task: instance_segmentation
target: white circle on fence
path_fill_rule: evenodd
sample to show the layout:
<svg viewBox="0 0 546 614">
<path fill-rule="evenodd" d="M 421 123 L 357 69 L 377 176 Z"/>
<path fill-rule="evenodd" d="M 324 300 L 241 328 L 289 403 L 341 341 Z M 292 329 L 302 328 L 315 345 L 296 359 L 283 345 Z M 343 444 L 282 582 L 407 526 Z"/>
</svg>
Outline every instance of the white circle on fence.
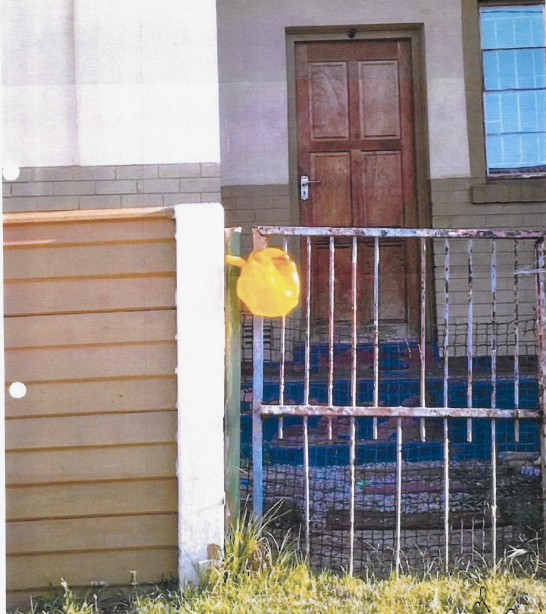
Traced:
<svg viewBox="0 0 546 614">
<path fill-rule="evenodd" d="M 25 384 L 21 382 L 13 382 L 9 388 L 9 393 L 12 398 L 16 399 L 20 399 L 25 396 L 27 392 L 27 388 Z"/>
<path fill-rule="evenodd" d="M 7 181 L 13 181 L 18 178 L 20 174 L 20 170 L 18 166 L 14 165 L 10 165 L 3 167 L 2 172 L 3 177 Z"/>
</svg>

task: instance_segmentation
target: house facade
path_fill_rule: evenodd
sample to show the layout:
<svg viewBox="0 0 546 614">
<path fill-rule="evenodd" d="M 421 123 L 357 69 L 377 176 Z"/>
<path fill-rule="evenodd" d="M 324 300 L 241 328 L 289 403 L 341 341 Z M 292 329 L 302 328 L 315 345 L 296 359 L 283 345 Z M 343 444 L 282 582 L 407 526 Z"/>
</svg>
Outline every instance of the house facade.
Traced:
<svg viewBox="0 0 546 614">
<path fill-rule="evenodd" d="M 8 399 L 8 445 L 11 427 L 18 434 L 7 458 L 9 588 L 14 600 L 66 577 L 76 586 L 96 581 L 126 584 L 141 552 L 148 562 L 140 580 L 153 581 L 177 572 L 176 410 L 173 226 L 160 210 L 180 203 L 222 203 L 227 226 L 243 226 L 243 252 L 251 249 L 250 227 L 257 225 L 377 226 L 505 229 L 544 228 L 546 217 L 546 137 L 543 2 L 456 0 L 274 0 L 47 0 L 6 1 L 2 12 L 3 165 L 20 167 L 17 179 L 2 182 L 7 241 L 15 244 L 6 251 L 7 359 L 8 379 L 23 379 L 16 366 L 25 367 L 43 397 L 29 396 L 29 408 Z M 30 317 L 40 332 L 58 315 L 59 338 L 23 339 Z M 70 345 L 87 348 L 89 371 L 84 378 L 71 365 Z M 49 264 L 29 242 L 39 240 L 65 246 Z M 82 447 L 81 468 L 99 466 L 98 473 L 77 475 L 70 451 Z M 96 382 L 116 380 L 127 391 L 113 396 Z M 48 281 L 43 285 L 46 304 L 36 299 L 37 280 Z M 126 488 L 128 505 L 119 505 L 118 484 Z M 69 573 L 85 559 L 85 571 L 71 578 Z M 137 428 L 127 417 L 130 411 L 144 419 Z M 54 362 L 55 351 L 63 350 L 65 363 Z M 137 361 L 130 344 L 137 344 L 142 356 Z M 88 279 L 84 292 L 71 284 Z M 104 578 L 92 575 L 106 562 Z M 58 437 L 60 415 L 67 434 Z M 78 501 L 71 512 L 63 502 Z M 69 267 L 80 258 L 85 268 Z M 70 519 L 68 534 L 59 528 Z M 81 329 L 96 332 L 79 338 Z"/>
</svg>

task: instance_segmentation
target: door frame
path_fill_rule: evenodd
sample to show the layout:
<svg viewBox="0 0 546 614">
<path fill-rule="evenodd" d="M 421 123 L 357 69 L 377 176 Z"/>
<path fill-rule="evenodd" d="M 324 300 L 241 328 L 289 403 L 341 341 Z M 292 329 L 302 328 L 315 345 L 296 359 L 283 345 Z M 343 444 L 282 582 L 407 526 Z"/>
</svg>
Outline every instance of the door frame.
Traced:
<svg viewBox="0 0 546 614">
<path fill-rule="evenodd" d="M 431 227 L 431 209 L 428 186 L 429 176 L 429 161 L 427 119 L 424 37 L 424 24 L 388 24 L 386 25 L 357 25 L 306 27 L 289 27 L 285 28 L 288 88 L 288 127 L 289 149 L 289 181 L 291 210 L 290 215 L 293 225 L 300 225 L 298 166 L 295 63 L 295 43 L 303 42 L 346 41 L 350 39 L 361 41 L 402 39 L 409 40 L 411 45 L 411 54 L 412 74 L 414 86 L 413 91 L 415 138 L 415 166 L 416 170 L 415 181 L 417 204 L 418 225 L 422 228 Z"/>
<path fill-rule="evenodd" d="M 287 70 L 289 164 L 290 219 L 293 225 L 300 225 L 300 210 L 298 164 L 295 59 L 295 44 L 301 42 L 328 42 L 353 40 L 362 41 L 404 39 L 410 41 L 411 51 L 411 67 L 413 82 L 414 138 L 415 182 L 418 228 L 432 228 L 432 208 L 429 189 L 430 174 L 428 129 L 426 63 L 424 39 L 424 23 L 414 24 L 368 24 L 336 26 L 292 27 L 285 27 Z M 436 318 L 433 261 L 432 248 L 427 253 L 427 274 L 426 311 L 433 316 L 426 319 L 426 334 L 429 339 L 433 338 Z"/>
</svg>

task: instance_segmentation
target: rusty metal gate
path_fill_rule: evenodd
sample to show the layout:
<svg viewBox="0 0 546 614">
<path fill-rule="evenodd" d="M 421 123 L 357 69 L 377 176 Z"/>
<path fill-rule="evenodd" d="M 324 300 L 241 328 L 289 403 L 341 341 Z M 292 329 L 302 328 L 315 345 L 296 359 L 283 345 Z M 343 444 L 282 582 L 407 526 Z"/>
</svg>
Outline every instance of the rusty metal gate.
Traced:
<svg viewBox="0 0 546 614">
<path fill-rule="evenodd" d="M 372 552 L 398 572 L 408 559 L 406 549 L 430 550 L 431 559 L 447 570 L 476 557 L 493 563 L 529 534 L 529 524 L 537 534 L 543 531 L 544 412 L 546 405 L 544 374 L 546 369 L 545 232 L 539 231 L 289 227 L 262 226 L 253 231 L 261 244 L 280 245 L 299 262 L 303 292 L 299 310 L 282 320 L 252 319 L 252 422 L 250 495 L 256 516 L 285 499 L 286 475 L 270 483 L 279 450 L 289 450 L 295 466 L 292 508 L 299 512 L 302 549 L 320 567 L 329 563 L 317 555 L 315 544 L 322 529 L 331 531 L 330 553 L 340 543 L 336 567 L 357 573 L 372 564 Z M 388 308 L 382 295 L 382 257 L 392 241 L 412 244 L 418 256 L 413 282 L 419 287 L 418 328 L 402 337 L 381 315 Z M 335 449 L 340 455 L 334 467 L 320 468 L 314 459 L 320 451 Z M 326 247 L 327 258 L 321 258 L 327 283 L 316 289 L 318 243 Z M 326 321 L 317 319 L 313 302 L 318 291 L 328 305 Z M 334 494 L 312 494 L 326 471 Z M 342 298 L 350 303 L 349 317 L 339 318 L 336 312 Z M 361 300 L 361 285 L 368 285 L 368 302 Z M 519 518 L 510 518 L 515 509 L 522 511 Z"/>
</svg>

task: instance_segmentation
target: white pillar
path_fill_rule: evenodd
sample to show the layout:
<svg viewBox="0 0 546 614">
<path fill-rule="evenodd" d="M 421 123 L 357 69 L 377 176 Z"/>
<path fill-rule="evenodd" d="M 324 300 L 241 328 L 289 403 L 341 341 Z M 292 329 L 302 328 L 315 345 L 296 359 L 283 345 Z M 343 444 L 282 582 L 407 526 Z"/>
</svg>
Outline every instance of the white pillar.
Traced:
<svg viewBox="0 0 546 614">
<path fill-rule="evenodd" d="M 224 406 L 224 361 L 225 339 L 224 302 L 224 218 L 222 205 L 215 203 L 175 205 L 177 270 L 176 304 L 177 308 L 178 388 L 178 512 L 179 574 L 181 585 L 199 580 L 199 563 L 208 559 L 207 548 L 211 544 L 223 546 L 224 526 L 224 439 L 223 428 Z"/>
<path fill-rule="evenodd" d="M 0 248 L 0 270 L 2 274 L 0 286 L 0 443 L 0 565 L 0 612 L 6 612 L 6 523 L 5 474 L 5 396 L 4 339 L 4 303 L 3 250 Z M 5 161 L 3 155 L 3 133 L 2 129 L 3 123 L 2 110 L 0 104 L 0 175 Z M 3 210 L 2 201 L 0 201 L 0 244 L 3 248 Z M 2 40 L 0 37 L 0 82 L 1 84 L 2 48 Z M 3 184 L 3 174 L 0 181 Z"/>
</svg>

